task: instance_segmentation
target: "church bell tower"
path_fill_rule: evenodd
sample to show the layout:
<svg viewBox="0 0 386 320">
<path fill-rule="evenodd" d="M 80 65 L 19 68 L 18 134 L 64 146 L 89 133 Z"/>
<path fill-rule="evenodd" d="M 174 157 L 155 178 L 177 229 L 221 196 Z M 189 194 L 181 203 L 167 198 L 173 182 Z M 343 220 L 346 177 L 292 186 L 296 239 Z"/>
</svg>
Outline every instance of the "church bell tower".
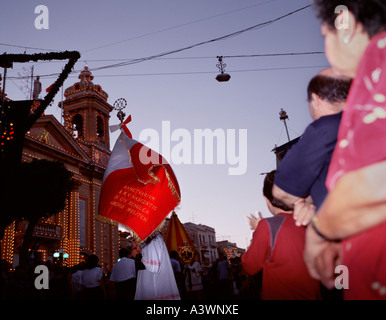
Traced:
<svg viewBox="0 0 386 320">
<path fill-rule="evenodd" d="M 110 147 L 109 138 L 109 115 L 113 108 L 107 101 L 109 95 L 102 90 L 101 86 L 93 83 L 94 77 L 86 65 L 79 75 L 80 81 L 65 90 L 64 96 L 63 109 L 64 125 L 67 130 L 71 132 L 78 141 L 89 145 L 98 146 L 98 149 L 109 151 Z"/>
</svg>

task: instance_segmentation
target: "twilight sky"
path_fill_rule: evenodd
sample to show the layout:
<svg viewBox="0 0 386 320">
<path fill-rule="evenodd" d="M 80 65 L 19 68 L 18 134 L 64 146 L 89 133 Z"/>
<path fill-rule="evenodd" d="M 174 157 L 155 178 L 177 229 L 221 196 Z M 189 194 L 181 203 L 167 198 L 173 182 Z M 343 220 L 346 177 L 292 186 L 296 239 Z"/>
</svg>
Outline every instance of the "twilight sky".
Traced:
<svg viewBox="0 0 386 320">
<path fill-rule="evenodd" d="M 319 23 L 311 6 L 276 21 L 280 17 L 311 4 L 311 0 L 145 0 L 141 1 L 123 0 L 99 1 L 3 0 L 0 13 L 0 53 L 34 53 L 54 51 L 77 50 L 82 56 L 65 82 L 64 89 L 78 81 L 79 72 L 87 65 L 94 75 L 94 84 L 100 84 L 109 95 L 108 101 L 112 106 L 118 98 L 125 98 L 128 104 L 125 110 L 126 115 L 132 114 L 132 122 L 128 125 L 135 139 L 147 143 L 162 154 L 171 164 L 180 184 L 182 200 L 176 211 L 181 221 L 199 223 L 215 228 L 217 240 L 228 240 L 245 249 L 252 238 L 246 216 L 260 210 L 264 216 L 270 216 L 262 195 L 263 174 L 277 168 L 273 148 L 288 141 L 283 123 L 279 118 L 280 109 L 284 108 L 289 117 L 287 123 L 291 139 L 298 137 L 312 120 L 309 115 L 306 100 L 306 90 L 309 79 L 329 65 L 324 54 L 314 53 L 325 51 Z M 16 64 L 9 70 L 6 91 L 11 100 L 29 99 L 28 86 L 32 63 Z M 53 61 L 33 63 L 34 76 L 39 75 L 44 90 L 54 82 L 65 63 Z M 48 29 L 36 29 L 34 20 L 40 15 L 34 11 L 39 4 L 48 7 Z M 224 56 L 225 71 L 232 76 L 229 82 L 217 82 L 215 78 L 218 73 L 217 56 Z M 211 147 L 204 142 L 201 148 L 199 144 L 204 134 L 216 134 L 223 138 Z M 60 122 L 60 110 L 57 106 L 61 98 L 61 90 L 45 113 L 56 115 Z M 273 22 L 215 41 L 210 41 L 269 21 Z M 157 56 L 170 51 L 174 53 L 133 64 L 131 60 Z M 119 124 L 114 110 L 111 114 L 110 125 Z M 118 135 L 114 132 L 111 136 L 111 149 Z M 305 52 L 314 54 L 292 55 Z"/>
</svg>

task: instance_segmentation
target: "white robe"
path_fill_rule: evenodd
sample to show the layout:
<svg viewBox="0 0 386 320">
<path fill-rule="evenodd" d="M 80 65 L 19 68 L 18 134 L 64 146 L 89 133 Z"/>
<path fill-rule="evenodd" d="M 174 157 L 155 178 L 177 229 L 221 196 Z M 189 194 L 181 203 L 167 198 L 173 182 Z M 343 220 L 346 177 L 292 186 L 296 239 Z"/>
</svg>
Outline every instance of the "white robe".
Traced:
<svg viewBox="0 0 386 320">
<path fill-rule="evenodd" d="M 187 292 L 201 290 L 203 289 L 201 273 L 203 271 L 199 262 L 195 261 L 192 266 L 188 267 L 190 274 L 190 280 L 189 277 L 189 273 L 187 273 L 186 278 L 185 284 Z"/>
<path fill-rule="evenodd" d="M 157 233 L 157 236 L 148 244 L 142 248 L 142 262 L 147 269 L 138 271 L 137 285 L 135 297 L 135 300 L 180 300 L 180 296 L 171 264 L 169 254 L 167 248 L 161 235 Z"/>
</svg>

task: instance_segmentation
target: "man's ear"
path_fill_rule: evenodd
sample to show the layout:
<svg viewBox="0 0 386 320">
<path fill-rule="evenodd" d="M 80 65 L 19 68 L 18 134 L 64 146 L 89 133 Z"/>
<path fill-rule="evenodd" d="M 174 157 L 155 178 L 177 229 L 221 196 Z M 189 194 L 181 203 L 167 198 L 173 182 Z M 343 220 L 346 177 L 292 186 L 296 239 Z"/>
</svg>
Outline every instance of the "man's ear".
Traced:
<svg viewBox="0 0 386 320">
<path fill-rule="evenodd" d="M 271 202 L 269 200 L 266 196 L 263 196 L 266 202 L 267 207 L 270 209 L 270 206 L 272 206 Z"/>
<path fill-rule="evenodd" d="M 311 93 L 313 104 L 314 102 L 314 108 L 318 110 L 320 109 L 320 105 L 322 101 L 322 100 L 317 94 L 313 93 Z"/>
</svg>

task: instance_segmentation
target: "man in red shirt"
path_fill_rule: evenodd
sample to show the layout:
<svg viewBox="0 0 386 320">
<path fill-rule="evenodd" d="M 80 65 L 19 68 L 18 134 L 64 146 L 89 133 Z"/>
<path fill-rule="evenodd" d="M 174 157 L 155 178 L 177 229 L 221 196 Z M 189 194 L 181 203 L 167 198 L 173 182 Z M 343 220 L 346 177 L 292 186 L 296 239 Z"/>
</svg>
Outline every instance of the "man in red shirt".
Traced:
<svg viewBox="0 0 386 320">
<path fill-rule="evenodd" d="M 287 207 L 280 201 L 276 199 L 272 196 L 272 189 L 275 172 L 275 170 L 267 174 L 264 183 L 263 193 L 267 203 L 268 208 L 274 216 L 269 218 L 259 220 L 253 235 L 251 245 L 242 257 L 242 265 L 245 272 L 251 275 L 254 275 L 263 270 L 262 288 L 261 297 L 264 300 L 311 300 L 320 299 L 320 282 L 311 278 L 309 274 L 303 259 L 303 255 L 305 234 L 305 228 L 296 226 L 295 221 L 292 216 L 292 210 Z"/>
</svg>

